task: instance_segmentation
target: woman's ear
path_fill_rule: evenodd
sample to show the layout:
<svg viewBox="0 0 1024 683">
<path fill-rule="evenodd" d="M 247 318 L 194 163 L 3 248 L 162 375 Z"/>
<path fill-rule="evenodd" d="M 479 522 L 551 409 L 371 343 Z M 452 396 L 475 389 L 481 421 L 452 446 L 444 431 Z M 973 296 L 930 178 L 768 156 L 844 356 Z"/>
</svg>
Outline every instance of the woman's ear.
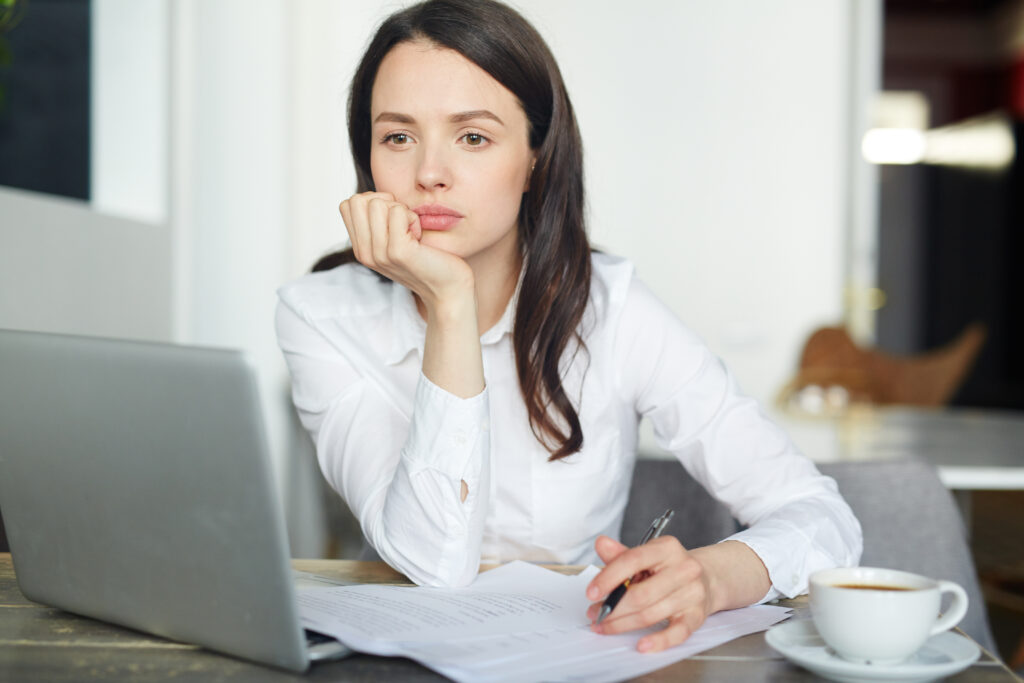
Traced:
<svg viewBox="0 0 1024 683">
<path fill-rule="evenodd" d="M 524 193 L 528 191 L 537 160 L 536 155 L 533 155 L 532 157 L 530 169 L 529 169 L 523 189 Z"/>
</svg>

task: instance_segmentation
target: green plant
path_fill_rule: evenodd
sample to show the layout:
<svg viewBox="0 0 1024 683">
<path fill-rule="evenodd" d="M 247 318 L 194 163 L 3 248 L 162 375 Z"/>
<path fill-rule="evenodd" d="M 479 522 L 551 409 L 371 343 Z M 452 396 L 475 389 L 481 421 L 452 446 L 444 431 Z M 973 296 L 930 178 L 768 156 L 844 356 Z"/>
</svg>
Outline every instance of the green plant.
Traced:
<svg viewBox="0 0 1024 683">
<path fill-rule="evenodd" d="M 24 14 L 25 0 L 0 0 L 0 70 L 10 66 L 13 60 L 13 53 L 6 35 L 19 23 Z M 5 96 L 4 83 L 0 79 L 0 110 L 4 108 Z"/>
</svg>

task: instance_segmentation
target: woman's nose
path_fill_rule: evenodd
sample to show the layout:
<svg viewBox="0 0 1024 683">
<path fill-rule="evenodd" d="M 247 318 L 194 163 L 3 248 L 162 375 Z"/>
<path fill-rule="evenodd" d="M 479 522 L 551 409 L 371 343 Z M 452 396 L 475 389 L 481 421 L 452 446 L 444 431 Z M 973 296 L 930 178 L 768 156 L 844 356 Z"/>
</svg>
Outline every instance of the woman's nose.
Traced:
<svg viewBox="0 0 1024 683">
<path fill-rule="evenodd" d="M 451 183 L 451 171 L 449 163 L 446 157 L 442 152 L 434 150 L 425 150 L 422 154 L 417 167 L 416 176 L 417 185 L 421 190 L 428 191 L 448 188 Z"/>
</svg>

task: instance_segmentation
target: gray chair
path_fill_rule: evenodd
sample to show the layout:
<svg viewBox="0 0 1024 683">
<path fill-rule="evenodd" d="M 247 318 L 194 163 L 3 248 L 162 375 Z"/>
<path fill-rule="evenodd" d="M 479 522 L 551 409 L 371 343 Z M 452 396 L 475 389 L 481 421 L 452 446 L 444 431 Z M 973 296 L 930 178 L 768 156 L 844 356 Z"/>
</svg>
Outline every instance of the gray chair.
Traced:
<svg viewBox="0 0 1024 683">
<path fill-rule="evenodd" d="M 952 496 L 939 479 L 933 466 L 918 460 L 885 461 L 823 464 L 818 469 L 836 480 L 840 490 L 861 523 L 864 535 L 864 549 L 860 565 L 894 568 L 957 582 L 967 591 L 971 606 L 959 627 L 991 652 L 995 652 L 984 601 L 968 545 L 965 527 Z M 677 462 L 668 460 L 639 460 L 635 469 L 630 497 L 623 524 L 622 539 L 628 544 L 635 543 L 643 534 L 652 519 L 669 507 L 674 507 L 676 514 L 667 531 L 689 548 L 716 542 L 735 532 L 740 527 L 724 507 L 710 496 Z"/>
</svg>

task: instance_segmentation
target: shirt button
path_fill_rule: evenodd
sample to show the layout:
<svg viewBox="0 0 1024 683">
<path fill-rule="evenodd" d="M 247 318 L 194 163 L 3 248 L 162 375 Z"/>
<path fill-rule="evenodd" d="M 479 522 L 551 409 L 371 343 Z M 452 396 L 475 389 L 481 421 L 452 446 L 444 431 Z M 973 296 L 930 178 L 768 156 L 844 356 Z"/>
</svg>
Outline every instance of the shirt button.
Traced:
<svg viewBox="0 0 1024 683">
<path fill-rule="evenodd" d="M 461 433 L 454 435 L 454 441 L 456 445 L 461 446 L 466 445 L 467 439 L 465 435 Z"/>
</svg>

